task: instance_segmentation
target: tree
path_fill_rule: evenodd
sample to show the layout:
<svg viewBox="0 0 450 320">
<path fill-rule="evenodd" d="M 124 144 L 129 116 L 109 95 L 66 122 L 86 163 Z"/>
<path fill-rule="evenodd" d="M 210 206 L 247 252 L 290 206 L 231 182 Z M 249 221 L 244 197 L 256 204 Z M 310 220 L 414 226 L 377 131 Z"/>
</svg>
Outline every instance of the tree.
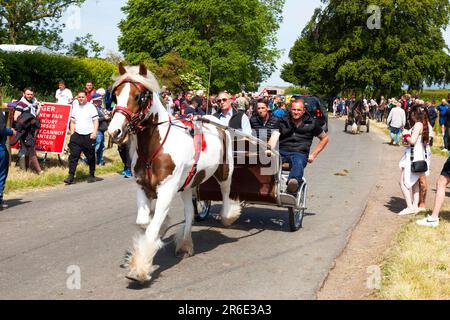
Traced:
<svg viewBox="0 0 450 320">
<path fill-rule="evenodd" d="M 450 5 L 448 0 L 321 0 L 324 4 L 323 9 L 317 9 L 291 50 L 289 56 L 292 62 L 284 65 L 282 72 L 282 79 L 297 85 L 307 86 L 316 92 L 336 95 L 344 91 L 360 94 L 399 94 L 403 86 L 407 85 L 409 89 L 421 89 L 424 85 L 441 84 L 449 81 L 450 58 L 446 51 L 447 48 L 441 30 L 447 26 L 450 16 Z M 367 14 L 369 5 L 378 5 L 381 15 L 377 16 L 376 7 Z M 379 19 L 380 25 L 374 28 L 373 21 Z"/>
<path fill-rule="evenodd" d="M 256 89 L 256 84 L 269 77 L 275 69 L 275 62 L 280 53 L 275 49 L 276 39 L 276 32 L 282 19 L 281 14 L 285 0 L 230 0 L 226 1 L 204 0 L 129 0 L 123 11 L 127 14 L 127 18 L 119 23 L 122 34 L 119 40 L 119 47 L 127 57 L 131 54 L 148 53 L 151 58 L 158 59 L 172 52 L 176 52 L 192 66 L 195 66 L 197 73 L 204 81 L 208 81 L 210 67 L 212 71 L 211 78 L 212 90 L 217 91 L 225 89 L 232 91 L 239 91 L 243 87 L 247 89 Z"/>
<path fill-rule="evenodd" d="M 123 55 L 117 52 L 111 51 L 113 50 L 108 50 L 107 54 L 106 52 L 105 60 L 111 63 L 111 64 L 118 65 L 119 63 L 124 61 L 124 59 Z"/>
<path fill-rule="evenodd" d="M 86 0 L 41 0 L 37 1 L 29 0 L 0 0 L 0 41 L 3 43 L 20 44 L 35 44 L 42 45 L 57 50 L 61 48 L 62 40 L 59 34 L 61 29 L 65 25 L 60 25 L 59 21 L 64 11 L 71 5 L 81 5 Z"/>
<path fill-rule="evenodd" d="M 94 40 L 92 34 L 89 33 L 84 36 L 80 37 L 76 37 L 74 41 L 68 47 L 67 54 L 70 55 L 80 57 L 92 57 L 99 58 L 100 54 L 104 49 L 104 47 Z"/>
</svg>

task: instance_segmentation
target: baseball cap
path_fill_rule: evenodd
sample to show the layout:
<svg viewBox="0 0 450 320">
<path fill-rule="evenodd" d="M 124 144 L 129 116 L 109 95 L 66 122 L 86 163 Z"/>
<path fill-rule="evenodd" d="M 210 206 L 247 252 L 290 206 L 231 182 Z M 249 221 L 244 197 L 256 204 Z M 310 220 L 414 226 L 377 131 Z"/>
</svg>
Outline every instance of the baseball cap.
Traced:
<svg viewBox="0 0 450 320">
<path fill-rule="evenodd" d="M 103 98 L 101 94 L 97 93 L 96 93 L 92 96 L 91 101 L 95 101 L 102 100 L 102 98 Z"/>
</svg>

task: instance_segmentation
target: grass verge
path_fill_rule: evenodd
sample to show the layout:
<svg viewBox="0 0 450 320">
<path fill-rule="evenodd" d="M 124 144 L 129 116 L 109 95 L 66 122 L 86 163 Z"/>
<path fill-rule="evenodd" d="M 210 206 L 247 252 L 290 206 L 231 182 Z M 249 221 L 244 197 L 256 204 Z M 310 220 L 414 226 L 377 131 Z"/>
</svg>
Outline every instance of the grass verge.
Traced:
<svg viewBox="0 0 450 320">
<path fill-rule="evenodd" d="M 440 225 L 438 228 L 427 228 L 416 225 L 415 221 L 423 216 L 417 216 L 404 226 L 389 250 L 381 266 L 382 272 L 382 282 L 381 289 L 375 293 L 375 298 L 393 300 L 446 300 L 450 299 L 450 256 L 449 252 L 450 234 L 450 208 L 448 205 L 441 214 Z"/>
<path fill-rule="evenodd" d="M 30 170 L 26 172 L 21 170 L 12 163 L 6 183 L 5 194 L 11 193 L 17 191 L 23 191 L 55 186 L 64 184 L 63 180 L 68 176 L 68 164 L 66 159 L 61 165 L 58 161 L 56 156 L 49 156 L 44 169 L 44 174 L 40 175 L 35 174 Z M 123 164 L 118 154 L 117 150 L 114 146 L 112 149 L 105 150 L 104 156 L 107 164 L 104 166 L 96 166 L 96 176 L 99 176 L 114 173 L 120 173 L 123 169 Z M 80 160 L 76 173 L 75 180 L 77 182 L 82 181 L 87 179 L 89 175 L 89 167 Z"/>
<path fill-rule="evenodd" d="M 450 205 L 443 207 L 439 227 L 435 229 L 418 226 L 416 220 L 426 215 L 420 215 L 416 216 L 403 226 L 385 256 L 381 266 L 382 278 L 381 289 L 372 294 L 375 299 L 400 300 L 439 300 L 450 299 Z M 448 157 L 448 152 L 441 149 L 443 145 L 443 137 L 438 134 L 434 141 L 431 153 L 442 156 Z M 372 123 L 390 139 L 390 134 L 386 124 L 373 122 Z"/>
</svg>

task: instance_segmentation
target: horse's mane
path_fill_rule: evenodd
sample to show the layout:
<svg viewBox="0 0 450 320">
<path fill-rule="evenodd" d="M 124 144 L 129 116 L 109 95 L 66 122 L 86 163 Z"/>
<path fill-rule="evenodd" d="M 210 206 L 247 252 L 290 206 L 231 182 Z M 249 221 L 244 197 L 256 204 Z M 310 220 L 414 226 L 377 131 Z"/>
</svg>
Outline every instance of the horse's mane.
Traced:
<svg viewBox="0 0 450 320">
<path fill-rule="evenodd" d="M 113 85 L 113 89 L 122 82 L 127 79 L 140 83 L 147 89 L 153 92 L 160 92 L 161 90 L 157 80 L 153 73 L 147 70 L 147 78 L 139 74 L 139 66 L 124 66 L 127 72 L 122 75 L 117 77 L 113 77 L 114 84 Z"/>
</svg>

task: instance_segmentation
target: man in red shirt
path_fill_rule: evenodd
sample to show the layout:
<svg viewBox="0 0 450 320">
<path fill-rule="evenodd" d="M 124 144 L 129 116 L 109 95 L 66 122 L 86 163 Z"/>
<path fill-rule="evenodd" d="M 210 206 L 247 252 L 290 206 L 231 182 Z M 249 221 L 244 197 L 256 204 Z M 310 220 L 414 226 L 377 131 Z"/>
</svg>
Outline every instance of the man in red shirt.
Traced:
<svg viewBox="0 0 450 320">
<path fill-rule="evenodd" d="M 87 81 L 86 83 L 85 90 L 84 90 L 86 94 L 87 101 L 90 102 L 92 98 L 92 97 L 96 92 L 96 91 L 93 86 L 93 82 L 91 81 Z"/>
</svg>

